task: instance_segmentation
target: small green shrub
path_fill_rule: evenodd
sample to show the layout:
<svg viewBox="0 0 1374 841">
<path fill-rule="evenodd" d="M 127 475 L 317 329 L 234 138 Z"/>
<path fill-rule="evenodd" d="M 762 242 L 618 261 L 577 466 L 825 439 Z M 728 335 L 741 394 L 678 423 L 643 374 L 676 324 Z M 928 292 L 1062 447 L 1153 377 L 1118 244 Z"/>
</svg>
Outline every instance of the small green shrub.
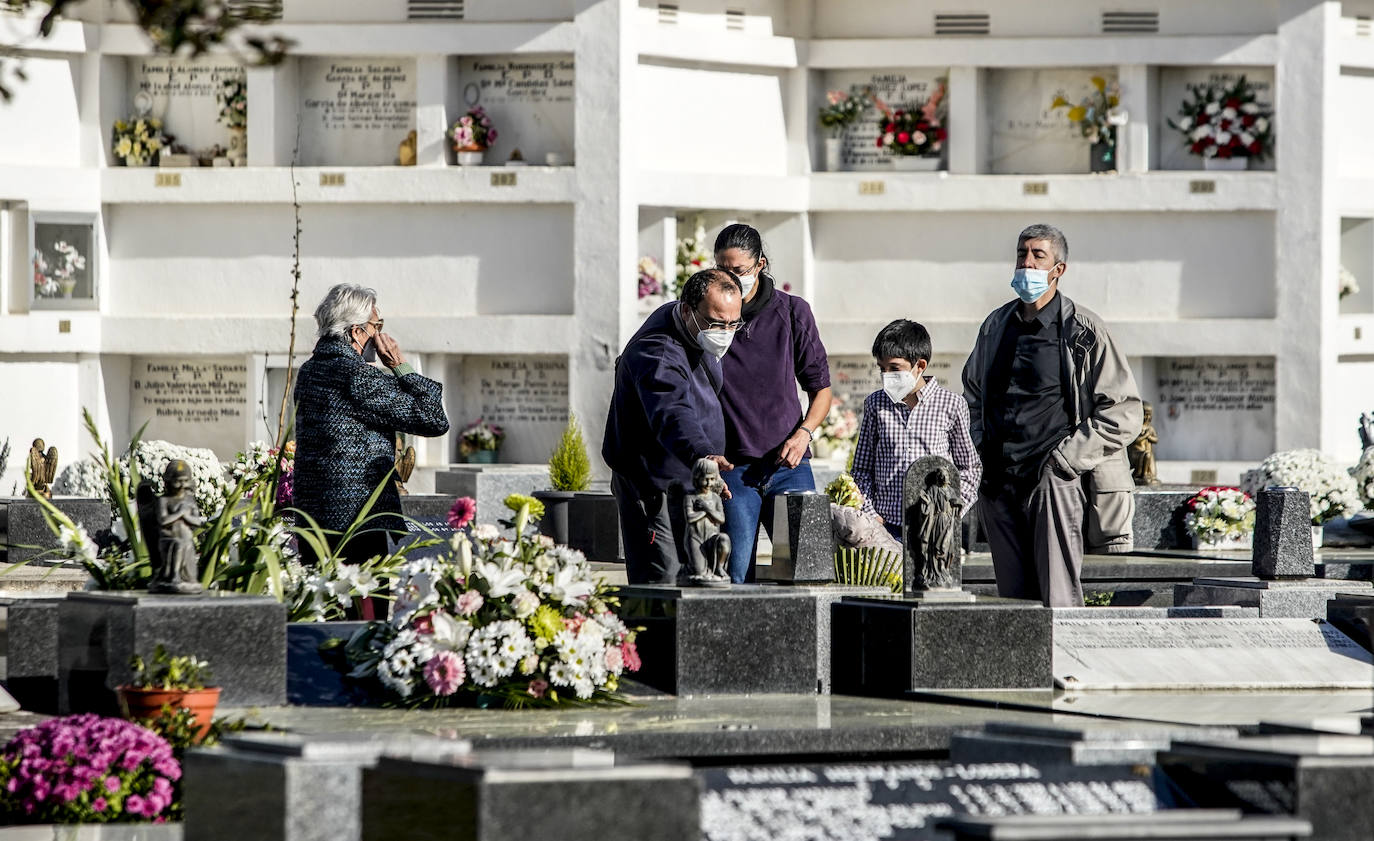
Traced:
<svg viewBox="0 0 1374 841">
<path fill-rule="evenodd" d="M 574 415 L 570 413 L 567 425 L 549 459 L 549 471 L 552 488 L 557 491 L 586 491 L 590 485 L 591 467 L 581 429 Z"/>
</svg>

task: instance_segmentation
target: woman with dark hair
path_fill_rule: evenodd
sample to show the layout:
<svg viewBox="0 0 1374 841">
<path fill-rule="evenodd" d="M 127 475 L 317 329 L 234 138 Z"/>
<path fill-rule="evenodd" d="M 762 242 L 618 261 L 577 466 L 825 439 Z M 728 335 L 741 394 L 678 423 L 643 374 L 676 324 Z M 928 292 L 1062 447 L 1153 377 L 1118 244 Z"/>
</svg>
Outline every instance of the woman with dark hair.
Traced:
<svg viewBox="0 0 1374 841">
<path fill-rule="evenodd" d="M 725 502 L 727 532 L 731 540 L 730 577 L 736 583 L 752 580 L 759 516 L 779 493 L 816 490 L 809 462 L 809 444 L 832 405 L 828 359 L 807 301 L 779 289 L 771 275 L 760 232 L 746 224 L 732 224 L 723 229 L 715 241 L 714 255 L 717 266 L 733 274 L 743 289 L 742 326 L 722 359 L 724 384 L 720 395 L 726 426 L 726 458 L 736 466 L 722 475 L 731 495 Z M 796 386 L 807 392 L 809 404 L 804 415 Z"/>
</svg>

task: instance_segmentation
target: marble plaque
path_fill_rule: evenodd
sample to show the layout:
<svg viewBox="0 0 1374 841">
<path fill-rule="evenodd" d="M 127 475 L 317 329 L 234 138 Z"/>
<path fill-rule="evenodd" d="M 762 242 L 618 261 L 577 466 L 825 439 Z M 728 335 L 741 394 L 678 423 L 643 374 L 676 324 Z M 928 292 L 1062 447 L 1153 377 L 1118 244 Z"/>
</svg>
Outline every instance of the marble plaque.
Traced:
<svg viewBox="0 0 1374 841">
<path fill-rule="evenodd" d="M 1202 158 L 1189 153 L 1183 134 L 1168 125 L 1168 119 L 1178 120 L 1180 107 L 1191 98 L 1187 85 L 1219 84 L 1232 87 L 1242 74 L 1254 87 L 1257 102 L 1264 111 L 1273 112 L 1274 92 L 1274 68 L 1246 67 L 1217 68 L 1207 67 L 1160 67 L 1159 84 L 1159 122 L 1156 127 L 1159 140 L 1159 168 L 1164 169 L 1203 169 Z M 1265 163 L 1250 162 L 1250 169 L 1273 170 L 1274 160 L 1271 156 Z M 1276 134 L 1282 127 L 1276 124 L 1273 129 Z"/>
<path fill-rule="evenodd" d="M 248 405 L 247 367 L 243 359 L 231 357 L 133 357 L 131 368 L 130 429 L 137 430 L 146 422 L 143 440 L 164 440 L 187 447 L 212 449 L 222 460 L 231 460 L 246 442 Z"/>
<path fill-rule="evenodd" d="M 505 436 L 500 452 L 500 461 L 510 463 L 546 463 L 567 422 L 569 375 L 565 356 L 467 356 L 460 362 L 459 395 L 462 402 L 459 413 L 452 417 L 455 433 L 478 417 L 505 428 Z M 587 441 L 590 458 L 599 450 L 599 441 Z"/>
<path fill-rule="evenodd" d="M 906 841 L 947 838 L 934 828 L 938 820 L 956 815 L 1033 814 L 1049 815 L 1150 813 L 1168 805 L 1151 776 L 1140 776 L 1125 768 L 1039 768 L 1023 763 L 858 763 L 837 766 L 797 765 L 699 769 L 703 784 L 701 803 L 702 837 L 711 841 L 742 838 L 784 838 L 796 841 L 827 841 L 838 838 L 879 838 Z"/>
<path fill-rule="evenodd" d="M 1160 438 L 1156 458 L 1167 460 L 1203 459 L 1229 461 L 1259 460 L 1274 449 L 1274 407 L 1276 391 L 1275 361 L 1271 358 L 1239 357 L 1164 357 L 1155 362 L 1156 387 L 1153 422 Z"/>
<path fill-rule="evenodd" d="M 861 413 L 864 400 L 869 394 L 882 388 L 881 376 L 872 356 L 846 355 L 830 355 L 829 360 L 832 387 L 835 397 L 843 400 L 843 406 Z M 958 394 L 962 394 L 962 370 L 966 360 L 964 355 L 935 353 L 927 366 L 927 375 L 934 376 L 940 385 Z"/>
<path fill-rule="evenodd" d="M 1069 122 L 1064 108 L 1051 110 L 1050 105 L 1057 94 L 1076 105 L 1090 93 L 1095 93 L 1090 78 L 1102 76 L 1110 84 L 1116 80 L 1114 68 L 1067 68 L 992 70 L 988 72 L 987 112 L 991 131 L 989 173 L 1087 173 L 1090 169 L 1090 146 L 1075 124 Z"/>
<path fill-rule="evenodd" d="M 517 147 L 527 164 L 544 165 L 546 153 L 558 153 L 568 162 L 572 162 L 574 134 L 574 62 L 570 55 L 524 55 L 463 56 L 457 60 L 457 98 L 450 110 L 450 125 L 472 105 L 481 105 L 489 114 L 499 135 L 487 154 L 486 163 L 492 165 L 506 162 Z"/>
<path fill-rule="evenodd" d="M 936 88 L 938 80 L 947 77 L 947 71 L 928 68 L 918 69 L 847 70 L 828 71 L 825 75 L 825 91 L 838 90 L 854 95 L 870 90 L 894 110 L 908 106 L 925 104 Z M 842 161 L 845 169 L 857 171 L 892 171 L 892 156 L 875 145 L 880 133 L 878 123 L 883 114 L 876 105 L 870 105 L 859 120 L 847 128 L 842 136 Z"/>
<path fill-rule="evenodd" d="M 415 60 L 392 57 L 301 57 L 299 61 L 300 91 L 300 162 L 308 166 L 333 165 L 344 166 L 392 165 L 396 163 L 398 146 L 415 126 L 416 84 Z"/>
<path fill-rule="evenodd" d="M 130 59 L 130 88 L 135 93 L 146 92 L 150 98 L 151 116 L 162 119 L 165 133 L 175 136 L 175 141 L 193 151 L 207 149 L 217 144 L 226 149 L 230 146 L 230 130 L 219 121 L 220 106 L 218 98 L 224 82 L 234 80 L 245 82 L 244 66 L 222 58 L 182 59 L 150 56 Z M 135 110 L 131 103 L 127 116 L 135 115 Z"/>
<path fill-rule="evenodd" d="M 1369 653 L 1332 626 L 1303 619 L 1055 619 L 1054 626 L 1053 672 L 1056 686 L 1071 690 L 1143 690 L 1320 689 L 1367 688 L 1374 684 L 1374 661 Z"/>
</svg>

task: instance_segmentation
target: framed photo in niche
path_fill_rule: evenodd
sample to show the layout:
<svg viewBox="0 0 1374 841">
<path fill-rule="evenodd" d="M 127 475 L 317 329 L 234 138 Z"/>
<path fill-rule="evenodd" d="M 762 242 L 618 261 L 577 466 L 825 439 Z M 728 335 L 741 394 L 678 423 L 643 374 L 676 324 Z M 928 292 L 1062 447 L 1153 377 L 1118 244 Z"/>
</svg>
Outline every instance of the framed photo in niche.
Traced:
<svg viewBox="0 0 1374 841">
<path fill-rule="evenodd" d="M 97 306 L 97 288 L 98 216 L 94 213 L 68 213 L 31 211 L 29 215 L 30 273 L 32 278 L 30 302 L 31 309 L 91 309 Z"/>
</svg>

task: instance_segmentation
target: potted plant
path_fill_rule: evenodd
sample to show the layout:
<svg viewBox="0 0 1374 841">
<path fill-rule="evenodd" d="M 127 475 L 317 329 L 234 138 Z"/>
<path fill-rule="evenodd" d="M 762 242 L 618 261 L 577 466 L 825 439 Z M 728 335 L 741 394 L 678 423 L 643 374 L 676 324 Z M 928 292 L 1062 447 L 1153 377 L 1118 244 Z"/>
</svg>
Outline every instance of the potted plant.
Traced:
<svg viewBox="0 0 1374 841">
<path fill-rule="evenodd" d="M 1196 548 L 1204 550 L 1251 550 L 1255 520 L 1255 502 L 1250 495 L 1235 487 L 1212 486 L 1204 488 L 1185 503 L 1184 526 L 1193 538 Z"/>
<path fill-rule="evenodd" d="M 1334 460 L 1316 449 L 1300 449 L 1275 453 L 1264 460 L 1259 467 L 1248 471 L 1242 477 L 1241 488 L 1253 497 L 1266 487 L 1295 487 L 1307 492 L 1310 497 L 1313 547 L 1320 547 L 1322 543 L 1323 525 L 1327 522 L 1359 511 L 1361 504 L 1355 478 Z"/>
<path fill-rule="evenodd" d="M 456 121 L 450 130 L 450 135 L 459 165 L 481 165 L 485 152 L 498 137 L 498 133 L 489 116 L 480 105 L 474 105 L 461 117 Z"/>
<path fill-rule="evenodd" d="M 582 432 L 575 416 L 570 412 L 568 422 L 548 461 L 551 490 L 534 492 L 533 496 L 543 503 L 546 515 L 540 520 L 541 531 L 559 544 L 570 545 L 569 514 L 576 493 L 586 491 L 590 485 L 591 469 Z"/>
<path fill-rule="evenodd" d="M 1115 82 L 1108 84 L 1104 77 L 1093 76 L 1091 80 L 1094 91 L 1082 99 L 1078 105 L 1073 105 L 1061 94 L 1054 97 L 1050 109 L 1068 108 L 1067 117 L 1079 130 L 1081 135 L 1091 143 L 1090 172 L 1112 172 L 1117 170 L 1117 128 L 1127 123 L 1128 113 L 1119 108 L 1119 88 Z"/>
<path fill-rule="evenodd" d="M 489 424 L 480 418 L 461 430 L 459 434 L 459 452 L 467 463 L 479 463 L 488 464 L 496 462 L 499 448 L 505 434 L 503 428 L 494 424 Z"/>
<path fill-rule="evenodd" d="M 237 166 L 243 166 L 246 159 L 246 84 L 243 78 L 230 78 L 223 81 L 218 97 L 220 109 L 218 120 L 230 130 L 230 144 L 227 157 Z"/>
<path fill-rule="evenodd" d="M 220 687 L 207 687 L 206 682 L 211 678 L 208 662 L 189 655 L 170 655 L 160 642 L 155 649 L 151 664 L 135 653 L 130 659 L 130 666 L 133 671 L 131 682 L 115 688 L 122 713 L 127 720 L 138 721 L 158 718 L 164 707 L 173 710 L 184 708 L 192 712 L 198 725 L 197 740 L 202 739 L 209 730 L 220 693 Z"/>
<path fill-rule="evenodd" d="M 1204 170 L 1242 170 L 1247 168 L 1250 160 L 1263 161 L 1273 150 L 1272 109 L 1258 102 L 1253 85 L 1242 75 L 1233 85 L 1218 83 L 1189 86 L 1189 99 L 1181 104 L 1178 120 L 1169 119 L 1169 125 L 1184 135 L 1184 141 L 1190 153 L 1203 158 Z"/>
<path fill-rule="evenodd" d="M 892 156 L 894 169 L 913 171 L 934 171 L 940 168 L 940 158 L 947 136 L 945 122 L 945 84 L 941 79 L 932 94 L 925 103 L 893 109 L 875 95 L 872 100 L 882 113 L 878 123 L 880 132 L 876 142 L 877 147 L 886 151 Z"/>
<path fill-rule="evenodd" d="M 57 255 L 51 262 L 41 250 L 35 250 L 34 263 L 35 297 L 56 297 L 71 298 L 78 281 L 78 275 L 85 271 L 87 263 L 76 247 L 64 241 L 57 241 L 52 246 Z"/>
<path fill-rule="evenodd" d="M 837 90 L 827 92 L 827 105 L 819 109 L 818 120 L 820 124 L 828 133 L 824 140 L 825 164 L 826 171 L 836 172 L 842 169 L 842 157 L 843 135 L 846 129 L 861 118 L 870 101 L 868 92 L 853 95 Z"/>
<path fill-rule="evenodd" d="M 126 167 L 144 167 L 156 164 L 165 140 L 161 132 L 162 124 L 161 120 L 149 117 L 138 117 L 125 120 L 118 120 L 114 123 L 112 135 L 112 156 Z"/>
</svg>

